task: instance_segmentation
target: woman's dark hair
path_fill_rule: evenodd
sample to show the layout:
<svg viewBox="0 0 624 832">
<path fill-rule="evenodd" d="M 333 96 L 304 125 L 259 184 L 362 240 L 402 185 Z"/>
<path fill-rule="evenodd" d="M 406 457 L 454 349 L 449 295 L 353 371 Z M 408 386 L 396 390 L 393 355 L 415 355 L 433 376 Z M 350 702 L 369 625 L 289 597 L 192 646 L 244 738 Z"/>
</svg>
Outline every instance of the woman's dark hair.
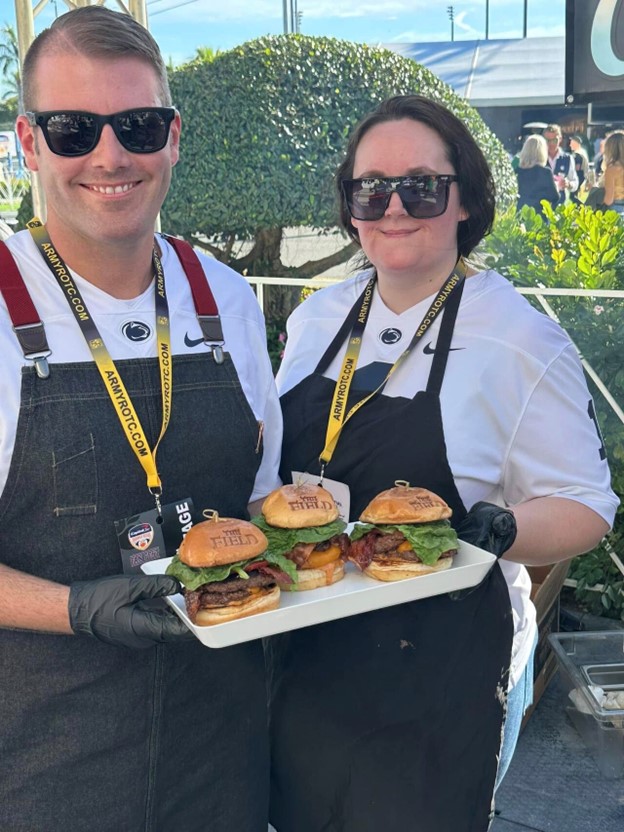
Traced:
<svg viewBox="0 0 624 832">
<path fill-rule="evenodd" d="M 445 107 L 427 98 L 416 95 L 400 95 L 386 100 L 357 124 L 349 140 L 345 158 L 336 173 L 335 180 L 340 206 L 340 224 L 353 241 L 359 244 L 359 235 L 351 220 L 341 187 L 342 180 L 353 178 L 355 154 L 360 142 L 366 133 L 378 124 L 405 119 L 410 119 L 422 123 L 437 132 L 446 149 L 448 159 L 457 174 L 461 205 L 468 214 L 467 219 L 458 223 L 458 251 L 461 256 L 468 256 L 491 229 L 495 214 L 495 185 L 486 159 L 464 123 Z"/>
</svg>

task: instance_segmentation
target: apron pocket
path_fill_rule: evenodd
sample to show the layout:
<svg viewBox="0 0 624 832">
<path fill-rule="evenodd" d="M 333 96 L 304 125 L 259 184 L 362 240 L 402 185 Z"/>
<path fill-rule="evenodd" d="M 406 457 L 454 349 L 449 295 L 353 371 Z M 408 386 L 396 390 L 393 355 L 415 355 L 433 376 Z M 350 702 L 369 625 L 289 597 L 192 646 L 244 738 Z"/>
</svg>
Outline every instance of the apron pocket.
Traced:
<svg viewBox="0 0 624 832">
<path fill-rule="evenodd" d="M 96 513 L 97 490 L 97 478 L 94 437 L 90 434 L 75 439 L 70 443 L 52 451 L 52 468 L 54 487 L 54 513 L 56 517 L 90 515 Z"/>
</svg>

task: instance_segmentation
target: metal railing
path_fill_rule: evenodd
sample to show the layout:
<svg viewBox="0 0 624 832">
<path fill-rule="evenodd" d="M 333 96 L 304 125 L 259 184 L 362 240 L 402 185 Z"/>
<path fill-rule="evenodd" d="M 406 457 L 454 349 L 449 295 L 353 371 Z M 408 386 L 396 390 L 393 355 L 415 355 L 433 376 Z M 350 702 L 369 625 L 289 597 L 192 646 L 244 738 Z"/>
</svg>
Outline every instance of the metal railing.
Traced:
<svg viewBox="0 0 624 832">
<path fill-rule="evenodd" d="M 558 316 L 546 298 L 550 297 L 564 297 L 624 299 L 624 290 L 577 289 L 533 287 L 516 287 L 518 292 L 524 295 L 534 296 L 549 317 L 560 323 Z M 261 308 L 265 310 L 265 288 L 273 285 L 277 286 L 319 289 L 345 279 L 345 275 L 332 277 L 317 277 L 307 280 L 288 278 L 261 276 L 247 276 L 247 280 L 254 288 Z M 620 421 L 624 426 L 624 410 L 619 404 L 576 344 L 574 344 L 585 370 Z"/>
</svg>

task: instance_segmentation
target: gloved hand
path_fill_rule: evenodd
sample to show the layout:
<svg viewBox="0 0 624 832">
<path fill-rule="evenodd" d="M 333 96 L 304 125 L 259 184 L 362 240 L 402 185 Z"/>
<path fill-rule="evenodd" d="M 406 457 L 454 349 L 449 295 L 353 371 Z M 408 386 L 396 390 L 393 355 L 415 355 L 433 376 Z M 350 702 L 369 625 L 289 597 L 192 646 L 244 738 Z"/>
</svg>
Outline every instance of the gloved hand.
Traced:
<svg viewBox="0 0 624 832">
<path fill-rule="evenodd" d="M 109 644 L 134 648 L 147 648 L 161 642 L 193 638 L 193 634 L 176 614 L 167 608 L 148 607 L 141 603 L 147 599 L 159 598 L 180 592 L 180 585 L 174 577 L 163 575 L 115 575 L 89 581 L 73 583 L 70 587 L 68 606 L 70 625 L 76 634 L 89 635 Z"/>
<path fill-rule="evenodd" d="M 511 547 L 515 540 L 517 532 L 516 520 L 512 512 L 491 503 L 480 501 L 473 506 L 456 529 L 459 539 L 490 552 L 499 558 Z"/>
</svg>

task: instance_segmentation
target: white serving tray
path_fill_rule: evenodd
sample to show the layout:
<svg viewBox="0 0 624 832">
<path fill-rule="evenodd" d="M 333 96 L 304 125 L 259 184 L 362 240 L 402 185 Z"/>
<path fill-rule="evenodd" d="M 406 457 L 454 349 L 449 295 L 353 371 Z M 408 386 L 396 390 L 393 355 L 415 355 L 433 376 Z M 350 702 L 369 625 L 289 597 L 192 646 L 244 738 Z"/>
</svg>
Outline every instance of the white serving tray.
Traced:
<svg viewBox="0 0 624 832">
<path fill-rule="evenodd" d="M 460 541 L 458 553 L 454 557 L 452 566 L 446 570 L 393 582 L 379 582 L 361 573 L 353 563 L 346 563 L 345 578 L 330 586 L 304 591 L 282 591 L 278 609 L 250 616 L 246 618 L 211 626 L 195 626 L 186 614 L 183 596 L 178 594 L 165 598 L 173 609 L 202 643 L 208 647 L 220 648 L 365 612 L 475 586 L 483 579 L 495 561 L 495 556 L 470 544 Z M 141 568 L 146 574 L 163 574 L 172 558 L 165 558 L 144 563 Z"/>
</svg>

